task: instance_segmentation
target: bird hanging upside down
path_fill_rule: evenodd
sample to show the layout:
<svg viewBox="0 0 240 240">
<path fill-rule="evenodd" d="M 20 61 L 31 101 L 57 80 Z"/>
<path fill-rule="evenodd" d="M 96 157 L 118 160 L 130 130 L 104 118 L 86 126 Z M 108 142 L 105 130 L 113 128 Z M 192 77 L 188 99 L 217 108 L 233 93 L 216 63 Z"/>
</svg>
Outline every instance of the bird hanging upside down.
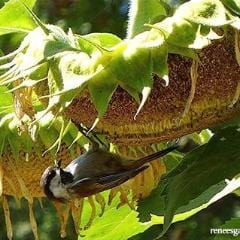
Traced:
<svg viewBox="0 0 240 240">
<path fill-rule="evenodd" d="M 116 187 L 134 177 L 149 167 L 148 163 L 167 154 L 172 151 L 180 147 L 180 145 L 176 142 L 167 148 L 137 160 L 133 159 L 128 159 L 100 148 L 98 143 L 94 140 L 91 139 L 93 145 L 92 149 L 73 160 L 70 164 L 63 169 L 60 161 L 52 167 L 48 167 L 44 172 L 40 183 L 47 197 L 50 199 L 58 201 L 69 201 L 75 198 L 87 197 L 100 192 Z M 82 127 L 81 131 L 87 136 Z"/>
</svg>

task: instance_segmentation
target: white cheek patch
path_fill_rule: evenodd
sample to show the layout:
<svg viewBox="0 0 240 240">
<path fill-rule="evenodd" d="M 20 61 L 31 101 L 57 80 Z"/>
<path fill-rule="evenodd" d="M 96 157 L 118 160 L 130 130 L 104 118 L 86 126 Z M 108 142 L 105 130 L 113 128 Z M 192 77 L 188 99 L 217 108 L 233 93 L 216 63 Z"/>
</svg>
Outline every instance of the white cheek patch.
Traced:
<svg viewBox="0 0 240 240">
<path fill-rule="evenodd" d="M 60 173 L 59 170 L 56 172 L 56 176 L 52 179 L 50 184 L 49 187 L 50 190 L 53 194 L 55 198 L 62 198 L 68 200 L 70 199 L 70 195 L 69 195 L 67 190 L 65 186 L 61 183 Z"/>
</svg>

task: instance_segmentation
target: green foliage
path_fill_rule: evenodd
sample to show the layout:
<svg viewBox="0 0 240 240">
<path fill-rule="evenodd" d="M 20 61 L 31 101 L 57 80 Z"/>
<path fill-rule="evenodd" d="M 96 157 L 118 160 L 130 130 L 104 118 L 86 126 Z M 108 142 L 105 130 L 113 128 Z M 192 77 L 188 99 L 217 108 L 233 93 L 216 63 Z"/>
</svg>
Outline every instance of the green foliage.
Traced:
<svg viewBox="0 0 240 240">
<path fill-rule="evenodd" d="M 240 2 L 237 0 L 222 0 L 222 1 L 231 11 L 239 16 L 240 16 Z"/>
<path fill-rule="evenodd" d="M 144 24 L 149 23 L 147 24 L 152 24 L 159 20 L 159 18 L 164 18 L 167 14 L 166 10 L 161 2 L 157 0 L 148 0 L 148 1 L 147 5 L 145 0 L 138 0 L 140 1 L 133 0 L 131 3 L 129 13 L 130 20 L 129 18 L 128 33 L 128 38 L 132 38 L 136 36 L 138 34 L 144 31 Z"/>
<path fill-rule="evenodd" d="M 237 127 L 223 129 L 215 134 L 208 144 L 204 145 L 186 156 L 179 166 L 169 174 L 166 178 L 168 182 L 165 190 L 166 192 L 165 207 L 164 231 L 167 230 L 177 209 L 187 204 L 192 200 L 196 198 L 210 187 L 220 184 L 227 179 L 232 179 L 240 172 L 239 157 L 239 149 L 238 147 L 240 134 Z M 184 164 L 186 164 L 183 171 Z"/>
<path fill-rule="evenodd" d="M 26 10 L 20 0 L 9 0 L 5 5 L 0 11 L 0 35 L 16 32 L 25 32 L 25 33 L 30 31 L 36 27 L 36 25 L 32 18 Z M 24 0 L 24 3 L 30 7 L 31 8 L 33 7 L 36 1 L 37 0 Z"/>
<path fill-rule="evenodd" d="M 0 117 L 8 113 L 9 113 L 13 112 L 13 101 L 12 94 L 8 93 L 7 94 L 8 88 L 4 86 L 0 86 Z"/>
<path fill-rule="evenodd" d="M 79 237 L 79 239 L 93 240 L 97 239 L 100 240 L 113 239 L 120 240 L 127 239 L 135 234 L 143 232 L 146 229 L 151 226 L 151 223 L 145 224 L 138 221 L 137 216 L 137 212 L 131 209 L 126 205 L 121 207 L 117 209 L 118 201 L 116 198 L 115 201 L 109 206 L 106 209 L 103 217 L 97 217 L 94 222 L 93 226 L 87 230 L 81 233 L 86 237 Z"/>
<path fill-rule="evenodd" d="M 12 94 L 8 92 L 7 88 L 1 85 L 0 90 L 0 156 L 2 156 L 2 153 L 9 150 L 9 147 L 15 158 L 18 159 L 20 150 L 28 153 L 34 151 L 41 155 L 43 150 L 50 151 L 54 157 L 61 143 L 65 143 L 69 148 L 75 143 L 80 144 L 78 145 L 83 146 L 89 141 L 79 133 L 77 129 L 73 123 L 69 122 L 62 117 L 56 117 L 50 113 L 46 115 L 39 120 L 38 129 L 32 128 L 29 135 L 27 131 L 20 134 L 19 129 L 20 122 L 17 118 L 13 112 L 13 101 Z M 22 126 L 26 125 L 30 123 L 30 119 L 25 116 L 21 121 Z M 32 139 L 38 140 L 37 146 Z"/>
</svg>

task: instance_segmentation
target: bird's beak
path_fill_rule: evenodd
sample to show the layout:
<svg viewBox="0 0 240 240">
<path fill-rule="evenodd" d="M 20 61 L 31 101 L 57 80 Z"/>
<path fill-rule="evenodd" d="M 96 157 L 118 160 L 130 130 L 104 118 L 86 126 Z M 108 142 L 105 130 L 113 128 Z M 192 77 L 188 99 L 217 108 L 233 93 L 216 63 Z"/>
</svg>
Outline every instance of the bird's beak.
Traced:
<svg viewBox="0 0 240 240">
<path fill-rule="evenodd" d="M 62 160 L 55 160 L 55 165 L 54 163 L 55 167 L 60 168 L 61 166 L 61 164 Z"/>
</svg>

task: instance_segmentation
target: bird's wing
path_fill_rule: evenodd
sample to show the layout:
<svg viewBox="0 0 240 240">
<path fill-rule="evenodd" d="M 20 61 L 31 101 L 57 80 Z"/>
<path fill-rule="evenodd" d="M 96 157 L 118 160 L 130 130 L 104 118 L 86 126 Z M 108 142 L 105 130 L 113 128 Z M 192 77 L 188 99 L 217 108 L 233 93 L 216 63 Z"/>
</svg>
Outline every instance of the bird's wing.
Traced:
<svg viewBox="0 0 240 240">
<path fill-rule="evenodd" d="M 74 188 L 78 188 L 84 185 L 89 184 L 95 184 L 104 186 L 105 190 L 106 188 L 108 189 L 119 185 L 126 181 L 135 176 L 147 168 L 148 168 L 148 165 L 143 165 L 136 169 L 129 170 L 120 172 L 120 173 L 113 174 L 106 176 L 89 177 L 73 181 L 73 183 L 68 187 L 72 189 Z"/>
</svg>

